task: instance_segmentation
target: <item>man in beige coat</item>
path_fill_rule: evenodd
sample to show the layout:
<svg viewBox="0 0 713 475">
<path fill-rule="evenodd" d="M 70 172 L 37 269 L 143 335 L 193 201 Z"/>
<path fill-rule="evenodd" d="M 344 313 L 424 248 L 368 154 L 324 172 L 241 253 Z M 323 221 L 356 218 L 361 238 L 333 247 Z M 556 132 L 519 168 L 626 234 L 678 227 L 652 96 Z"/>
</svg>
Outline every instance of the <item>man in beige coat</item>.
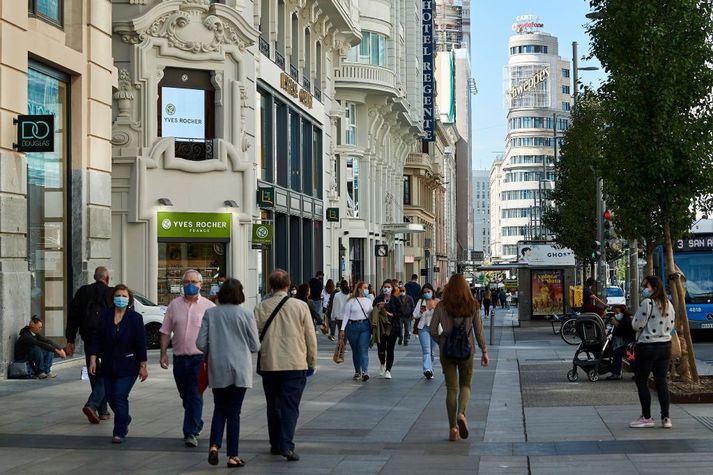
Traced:
<svg viewBox="0 0 713 475">
<path fill-rule="evenodd" d="M 289 462 L 299 460 L 293 440 L 299 413 L 299 405 L 306 383 L 306 377 L 314 372 L 316 365 L 317 343 L 310 312 L 306 303 L 298 299 L 288 297 L 288 291 L 291 284 L 289 276 L 284 270 L 278 269 L 269 276 L 269 284 L 273 295 L 257 305 L 254 312 L 258 330 L 261 336 L 261 350 L 258 370 L 261 374 L 267 406 L 267 417 L 271 454 L 284 456 Z M 274 311 L 281 303 L 281 306 L 268 326 L 267 330 L 263 331 Z"/>
</svg>

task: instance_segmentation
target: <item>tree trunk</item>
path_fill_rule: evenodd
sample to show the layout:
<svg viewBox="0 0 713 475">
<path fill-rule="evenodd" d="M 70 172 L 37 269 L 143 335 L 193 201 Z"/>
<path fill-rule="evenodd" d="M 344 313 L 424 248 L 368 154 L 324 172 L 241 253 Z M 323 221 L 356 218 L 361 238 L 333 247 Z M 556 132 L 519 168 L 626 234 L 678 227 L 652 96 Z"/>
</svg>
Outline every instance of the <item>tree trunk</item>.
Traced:
<svg viewBox="0 0 713 475">
<path fill-rule="evenodd" d="M 681 359 L 679 365 L 675 368 L 678 375 L 682 380 L 698 382 L 698 374 L 688 321 L 685 300 L 685 291 L 682 277 L 675 264 L 673 256 L 672 240 L 671 236 L 669 223 L 665 220 L 663 228 L 664 236 L 665 266 L 669 272 L 669 276 L 661 276 L 669 281 L 673 297 L 676 314 L 676 329 L 681 345 Z"/>
<path fill-rule="evenodd" d="M 646 275 L 654 275 L 654 268 L 653 255 L 655 248 L 655 243 L 651 240 L 647 240 L 646 245 L 646 265 L 645 269 Z"/>
</svg>

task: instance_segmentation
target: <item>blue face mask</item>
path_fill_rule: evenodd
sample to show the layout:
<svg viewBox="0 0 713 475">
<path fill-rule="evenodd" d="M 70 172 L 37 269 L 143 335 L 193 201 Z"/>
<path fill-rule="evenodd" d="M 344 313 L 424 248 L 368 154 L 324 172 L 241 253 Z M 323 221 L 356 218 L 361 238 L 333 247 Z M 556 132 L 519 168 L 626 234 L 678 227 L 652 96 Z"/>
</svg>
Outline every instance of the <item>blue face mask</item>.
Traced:
<svg viewBox="0 0 713 475">
<path fill-rule="evenodd" d="M 428 293 L 424 293 L 423 296 L 424 299 L 428 300 L 432 299 L 432 295 L 433 296 L 431 292 L 426 292 Z"/>
<path fill-rule="evenodd" d="M 617 321 L 621 321 L 623 319 L 623 315 L 621 314 L 617 314 L 616 313 L 615 318 Z"/>
<path fill-rule="evenodd" d="M 121 309 L 128 307 L 129 301 L 129 297 L 121 296 L 114 296 L 113 298 L 113 302 L 115 307 Z"/>
<path fill-rule="evenodd" d="M 649 291 L 648 287 L 642 290 L 642 295 L 644 299 L 650 298 L 651 294 L 650 289 Z"/>
<path fill-rule="evenodd" d="M 362 290 L 364 291 L 362 292 L 364 297 L 368 297 L 370 294 L 369 295 L 369 291 L 367 288 L 366 290 Z"/>
<path fill-rule="evenodd" d="M 185 296 L 190 297 L 194 296 L 198 294 L 200 290 L 200 287 L 192 283 L 188 283 L 190 284 L 185 284 L 183 288 Z"/>
</svg>

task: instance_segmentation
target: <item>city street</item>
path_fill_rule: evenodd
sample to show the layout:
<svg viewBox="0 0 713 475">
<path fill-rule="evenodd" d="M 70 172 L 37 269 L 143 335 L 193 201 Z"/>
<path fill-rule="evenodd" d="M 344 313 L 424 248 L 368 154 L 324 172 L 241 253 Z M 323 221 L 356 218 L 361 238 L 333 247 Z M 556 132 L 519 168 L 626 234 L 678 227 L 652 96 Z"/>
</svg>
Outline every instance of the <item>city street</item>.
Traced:
<svg viewBox="0 0 713 475">
<path fill-rule="evenodd" d="M 415 340 L 407 347 L 398 346 L 392 381 L 379 378 L 376 351 L 370 351 L 371 381 L 353 383 L 349 352 L 343 365 L 336 365 L 330 360 L 333 344 L 320 334 L 320 364 L 317 374 L 309 380 L 303 400 L 296 441 L 301 461 L 289 464 L 281 457 L 269 456 L 263 398 L 259 377 L 243 403 L 240 455 L 248 462 L 242 473 L 425 473 L 511 473 L 515 474 L 590 473 L 669 473 L 672 459 L 681 473 L 708 473 L 713 440 L 713 405 L 676 405 L 672 406 L 673 429 L 630 430 L 626 423 L 639 414 L 634 385 L 626 376 L 624 380 L 568 383 L 565 375 L 575 349 L 553 334 L 548 322 L 534 322 L 513 328 L 514 312 L 497 311 L 496 345 L 491 346 L 491 366 L 476 369 L 468 417 L 471 425 L 470 439 L 449 443 L 445 415 L 445 387 L 439 370 L 434 381 L 426 381 L 420 373 L 420 347 Z M 158 368 L 156 352 L 152 354 L 148 381 L 136 384 L 130 398 L 133 421 L 126 444 L 119 446 L 110 445 L 111 423 L 91 426 L 80 412 L 89 383 L 80 381 L 81 366 L 76 362 L 56 365 L 57 380 L 5 381 L 0 386 L 0 472 L 5 473 L 208 473 L 224 469 L 224 452 L 218 469 L 208 466 L 206 459 L 212 396 L 207 392 L 204 416 L 206 427 L 198 449 L 186 449 L 180 437 L 182 411 L 171 373 Z M 697 343 L 700 354 L 711 354 L 713 342 Z M 701 373 L 712 372 L 713 366 L 699 362 Z"/>
</svg>

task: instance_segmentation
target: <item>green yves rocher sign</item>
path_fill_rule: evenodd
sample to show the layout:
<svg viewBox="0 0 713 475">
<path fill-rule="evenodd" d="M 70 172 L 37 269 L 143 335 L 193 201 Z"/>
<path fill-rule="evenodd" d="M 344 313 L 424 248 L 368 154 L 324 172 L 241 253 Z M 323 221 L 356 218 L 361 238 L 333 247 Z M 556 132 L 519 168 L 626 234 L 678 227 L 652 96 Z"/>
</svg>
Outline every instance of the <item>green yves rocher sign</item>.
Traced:
<svg viewBox="0 0 713 475">
<path fill-rule="evenodd" d="M 252 225 L 252 244 L 255 245 L 268 245 L 268 246 L 272 244 L 273 229 L 271 223 L 257 223 Z"/>
<path fill-rule="evenodd" d="M 218 239 L 230 239 L 231 231 L 231 213 L 195 213 L 173 212 L 158 212 L 157 216 L 158 238 L 185 238 Z"/>
</svg>

